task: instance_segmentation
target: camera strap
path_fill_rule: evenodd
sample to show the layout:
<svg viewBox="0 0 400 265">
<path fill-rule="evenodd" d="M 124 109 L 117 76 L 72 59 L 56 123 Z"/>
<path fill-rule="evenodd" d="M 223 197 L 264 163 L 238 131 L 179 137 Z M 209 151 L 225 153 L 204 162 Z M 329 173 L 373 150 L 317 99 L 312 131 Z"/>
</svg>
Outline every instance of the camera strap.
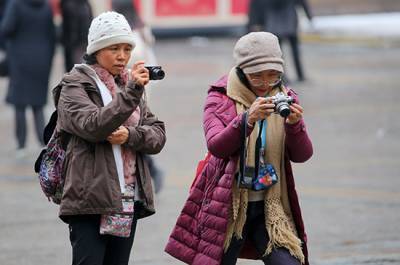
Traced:
<svg viewBox="0 0 400 265">
<path fill-rule="evenodd" d="M 247 111 L 243 113 L 241 123 L 241 136 L 240 153 L 239 168 L 239 172 L 237 182 L 238 188 L 240 184 L 240 180 L 243 179 L 244 175 L 245 166 L 246 160 L 246 143 L 247 129 L 248 113 Z"/>
<path fill-rule="evenodd" d="M 253 178 L 254 181 L 257 177 L 259 173 L 260 159 L 260 150 L 263 143 L 262 135 L 264 124 L 264 120 L 261 120 L 259 123 L 259 131 L 258 136 L 256 141 L 255 156 L 255 172 Z"/>
<path fill-rule="evenodd" d="M 268 123 L 266 119 L 262 121 L 259 121 L 259 127 L 262 128 L 263 131 L 265 131 L 265 133 L 261 133 L 261 149 L 262 147 L 265 153 L 266 147 L 266 141 L 267 129 L 267 125 Z M 264 161 L 264 158 L 263 159 Z"/>
<path fill-rule="evenodd" d="M 247 129 L 248 113 L 244 112 L 242 116 L 241 127 L 241 140 L 240 151 L 239 172 L 237 182 L 238 187 L 240 182 L 240 180 L 244 178 L 244 174 L 246 166 L 246 152 L 247 148 L 246 147 Z M 259 122 L 259 131 L 258 136 L 256 141 L 255 156 L 255 168 L 254 172 L 253 181 L 257 178 L 259 173 L 260 159 L 260 151 L 261 147 L 265 148 L 266 144 L 266 139 L 265 134 L 262 134 L 264 127 L 266 131 L 266 124 L 264 124 L 265 119 Z"/>
</svg>

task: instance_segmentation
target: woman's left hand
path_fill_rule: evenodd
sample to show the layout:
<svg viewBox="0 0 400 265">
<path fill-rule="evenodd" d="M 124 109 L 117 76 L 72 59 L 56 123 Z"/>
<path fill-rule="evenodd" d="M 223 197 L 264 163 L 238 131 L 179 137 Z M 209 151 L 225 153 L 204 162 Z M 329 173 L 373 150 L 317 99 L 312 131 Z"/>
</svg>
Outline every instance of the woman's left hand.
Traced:
<svg viewBox="0 0 400 265">
<path fill-rule="evenodd" d="M 127 128 L 123 126 L 121 126 L 116 130 L 111 134 L 111 135 L 107 137 L 107 140 L 112 144 L 122 145 L 123 144 L 128 140 L 129 136 L 129 132 Z"/>
<path fill-rule="evenodd" d="M 290 124 L 294 124 L 301 120 L 303 116 L 303 109 L 299 104 L 293 103 L 290 107 L 291 112 L 289 116 L 286 119 L 286 123 Z"/>
</svg>

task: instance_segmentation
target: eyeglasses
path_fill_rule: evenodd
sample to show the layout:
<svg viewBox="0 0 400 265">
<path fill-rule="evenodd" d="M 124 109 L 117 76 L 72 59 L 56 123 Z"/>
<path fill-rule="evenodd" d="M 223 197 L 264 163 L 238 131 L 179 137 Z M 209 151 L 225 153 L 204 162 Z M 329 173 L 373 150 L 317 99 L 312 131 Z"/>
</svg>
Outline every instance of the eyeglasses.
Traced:
<svg viewBox="0 0 400 265">
<path fill-rule="evenodd" d="M 256 78 L 254 79 L 250 79 L 251 84 L 255 87 L 260 87 L 265 86 L 265 85 L 269 87 L 273 87 L 279 84 L 282 80 L 282 75 L 279 75 L 278 77 L 271 81 L 270 80 L 266 81 L 262 79 Z"/>
</svg>

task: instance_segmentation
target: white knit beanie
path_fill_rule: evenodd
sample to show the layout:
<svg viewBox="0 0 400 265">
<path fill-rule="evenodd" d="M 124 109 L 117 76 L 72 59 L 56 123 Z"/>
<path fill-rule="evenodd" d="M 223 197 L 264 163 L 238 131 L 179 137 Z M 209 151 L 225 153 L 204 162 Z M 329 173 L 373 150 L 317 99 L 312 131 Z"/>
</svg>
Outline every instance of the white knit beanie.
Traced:
<svg viewBox="0 0 400 265">
<path fill-rule="evenodd" d="M 90 55 L 108 46 L 123 43 L 131 44 L 133 49 L 135 46 L 134 38 L 129 24 L 124 16 L 116 12 L 109 12 L 109 11 L 101 14 L 92 20 L 89 30 L 88 37 L 88 45 L 86 51 L 87 54 Z"/>
<path fill-rule="evenodd" d="M 236 66 L 240 67 L 245 73 L 253 73 L 260 72 L 264 70 L 274 70 L 284 73 L 282 54 L 278 39 L 274 34 L 267 32 L 252 32 L 241 37 L 237 42 L 234 48 L 233 54 Z"/>
</svg>

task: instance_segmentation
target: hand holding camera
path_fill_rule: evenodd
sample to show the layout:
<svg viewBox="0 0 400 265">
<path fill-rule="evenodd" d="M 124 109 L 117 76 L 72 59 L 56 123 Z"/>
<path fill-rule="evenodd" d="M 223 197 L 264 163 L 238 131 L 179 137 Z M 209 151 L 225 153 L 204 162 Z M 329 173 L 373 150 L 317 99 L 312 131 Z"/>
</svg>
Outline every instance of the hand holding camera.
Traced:
<svg viewBox="0 0 400 265">
<path fill-rule="evenodd" d="M 284 93 L 280 92 L 274 96 L 266 98 L 271 101 L 274 105 L 274 113 L 278 113 L 284 118 L 288 117 L 291 113 L 291 111 L 290 104 L 291 106 L 294 102 L 294 99 L 290 96 L 286 96 Z"/>
<path fill-rule="evenodd" d="M 145 86 L 149 81 L 149 71 L 144 66 L 144 61 L 139 61 L 135 63 L 134 63 L 132 67 L 131 74 L 131 79 L 137 84 L 141 86 Z"/>
<path fill-rule="evenodd" d="M 275 106 L 274 111 L 275 113 L 279 113 L 283 118 L 286 118 L 286 122 L 290 124 L 292 124 L 296 123 L 302 118 L 303 114 L 303 109 L 299 104 L 295 103 L 295 101 L 291 96 L 287 96 L 281 92 L 274 96 L 266 99 L 270 99 Z"/>
<path fill-rule="evenodd" d="M 303 116 L 303 109 L 299 104 L 293 103 L 290 107 L 290 111 L 291 111 L 290 115 L 286 118 L 286 122 L 289 124 L 294 124 L 301 120 Z"/>
<path fill-rule="evenodd" d="M 248 123 L 253 125 L 256 121 L 262 120 L 266 118 L 272 113 L 274 112 L 275 105 L 272 103 L 272 99 L 265 98 L 261 97 L 258 97 L 253 103 L 250 107 L 248 112 L 249 114 L 248 119 Z"/>
<path fill-rule="evenodd" d="M 251 106 L 249 110 L 249 115 L 248 120 L 249 124 L 253 124 L 257 121 L 262 120 L 268 117 L 272 113 L 276 113 L 280 114 L 283 118 L 287 118 L 287 122 L 291 124 L 296 122 L 301 119 L 302 115 L 302 109 L 299 105 L 294 103 L 294 99 L 290 96 L 286 96 L 284 93 L 280 92 L 274 96 L 265 98 L 260 97 L 255 100 Z"/>
</svg>

